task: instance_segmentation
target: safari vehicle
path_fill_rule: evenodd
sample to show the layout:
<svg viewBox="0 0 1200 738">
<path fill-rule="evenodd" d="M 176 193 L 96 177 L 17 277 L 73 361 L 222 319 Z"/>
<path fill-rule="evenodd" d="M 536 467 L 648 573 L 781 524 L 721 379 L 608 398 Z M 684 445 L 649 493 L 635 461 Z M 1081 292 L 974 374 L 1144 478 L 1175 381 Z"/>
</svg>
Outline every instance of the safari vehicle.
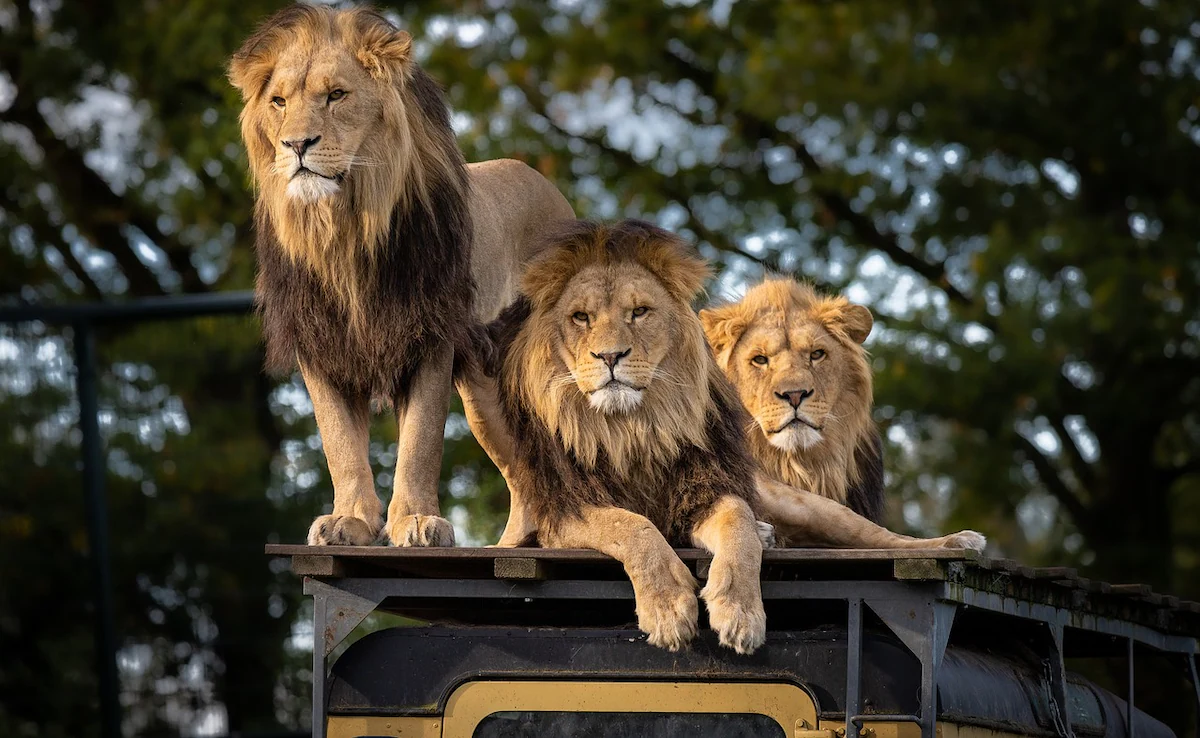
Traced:
<svg viewBox="0 0 1200 738">
<path fill-rule="evenodd" d="M 1175 664 L 1200 701 L 1197 670 L 1200 605 L 1153 593 L 1141 585 L 1114 586 L 1082 579 L 1070 568 L 1032 569 L 962 551 L 773 550 L 764 554 L 762 577 L 769 632 L 766 644 L 750 657 L 719 647 L 714 633 L 703 629 L 689 650 L 675 654 L 650 646 L 633 625 L 633 591 L 617 562 L 595 552 L 527 549 L 424 549 L 274 546 L 267 553 L 289 557 L 314 603 L 313 738 L 483 738 L 584 736 L 672 738 L 758 736 L 781 738 L 974 738 L 1012 736 L 1167 737 L 1184 733 L 1133 707 L 1133 659 L 1153 650 Z M 1129 683 L 1125 699 L 1065 670 L 1065 658 L 1129 658 Z M 355 641 L 329 665 L 329 657 L 352 630 L 376 609 L 416 618 L 425 625 L 379 629 Z M 705 579 L 710 555 L 697 550 L 678 551 L 700 580 Z"/>
</svg>

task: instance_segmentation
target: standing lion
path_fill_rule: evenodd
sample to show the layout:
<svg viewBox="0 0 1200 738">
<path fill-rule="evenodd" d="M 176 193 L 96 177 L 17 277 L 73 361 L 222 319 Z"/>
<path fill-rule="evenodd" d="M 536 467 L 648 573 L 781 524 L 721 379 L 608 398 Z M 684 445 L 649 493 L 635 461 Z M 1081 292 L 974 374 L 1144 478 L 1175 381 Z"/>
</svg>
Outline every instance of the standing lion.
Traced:
<svg viewBox="0 0 1200 738">
<path fill-rule="evenodd" d="M 512 300 L 520 265 L 535 253 L 543 230 L 575 216 L 565 199 L 547 180 L 518 161 L 502 160 L 466 165 L 454 139 L 442 90 L 412 59 L 411 37 L 368 8 L 340 10 L 296 4 L 269 18 L 232 58 L 228 76 L 245 101 L 240 124 L 256 191 L 258 295 L 270 371 L 287 373 L 298 364 L 311 397 L 334 488 L 333 513 L 316 518 L 308 534 L 309 544 L 367 545 L 376 541 L 385 524 L 368 457 L 369 402 L 380 398 L 395 408 L 399 427 L 398 461 L 385 530 L 392 545 L 453 546 L 453 528 L 440 514 L 437 496 L 444 428 L 452 384 L 455 379 L 473 432 L 503 474 L 507 471 L 513 447 L 499 414 L 494 383 L 475 370 L 470 353 L 480 322 L 492 319 Z"/>
</svg>

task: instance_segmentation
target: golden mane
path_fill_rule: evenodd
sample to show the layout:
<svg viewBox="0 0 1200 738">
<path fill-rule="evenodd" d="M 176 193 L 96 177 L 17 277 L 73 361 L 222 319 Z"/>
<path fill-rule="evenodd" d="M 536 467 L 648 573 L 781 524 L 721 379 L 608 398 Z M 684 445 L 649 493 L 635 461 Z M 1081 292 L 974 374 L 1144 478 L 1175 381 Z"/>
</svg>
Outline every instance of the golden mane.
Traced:
<svg viewBox="0 0 1200 738">
<path fill-rule="evenodd" d="M 468 196 L 462 157 L 446 117 L 444 101 L 436 85 L 411 59 L 411 37 L 374 10 L 363 8 L 343 10 L 297 3 L 268 19 L 230 60 L 229 79 L 242 93 L 245 104 L 240 116 L 242 136 L 247 148 L 252 182 L 257 192 L 256 217 L 261 225 L 269 220 L 279 245 L 289 258 L 315 272 L 325 288 L 342 302 L 356 330 L 365 328 L 364 304 L 370 299 L 369 274 L 393 227 L 396 210 L 433 209 L 438 186 L 448 186 L 463 200 Z M 383 114 L 370 135 L 381 143 L 374 147 L 370 161 L 354 167 L 342 181 L 339 194 L 308 203 L 287 196 L 286 182 L 275 174 L 275 147 L 267 88 L 282 53 L 312 57 L 333 48 L 343 58 L 354 59 L 367 71 L 372 88 L 355 93 L 376 96 Z"/>
<path fill-rule="evenodd" d="M 818 325 L 838 344 L 837 361 L 841 389 L 829 415 L 831 419 L 822 430 L 823 439 L 812 447 L 783 450 L 771 444 L 760 426 L 753 420 L 747 430 L 753 455 L 768 475 L 788 485 L 813 492 L 850 506 L 869 518 L 878 512 L 883 499 L 856 500 L 856 487 L 876 486 L 864 494 L 878 497 L 882 471 L 877 428 L 872 420 L 873 384 L 867 353 L 861 344 L 871 327 L 869 312 L 840 296 L 824 296 L 810 286 L 788 278 L 773 278 L 750 289 L 742 300 L 701 311 L 708 340 L 730 380 L 738 387 L 742 400 L 752 414 L 757 414 L 755 402 L 775 402 L 775 398 L 749 396 L 754 392 L 746 378 L 733 363 L 731 355 L 741 338 L 757 327 L 777 328 Z"/>
<path fill-rule="evenodd" d="M 707 447 L 706 418 L 715 411 L 710 386 L 715 378 L 725 384 L 712 360 L 701 327 L 689 304 L 710 272 L 706 264 L 693 254 L 685 242 L 660 230 L 641 229 L 635 224 L 628 222 L 606 227 L 583 223 L 555 242 L 557 246 L 528 267 L 521 287 L 532 303 L 530 318 L 512 344 L 513 362 L 521 370 L 505 377 L 508 391 L 518 396 L 586 467 L 594 467 L 602 454 L 620 477 L 665 467 L 688 445 Z M 601 266 L 629 260 L 644 268 L 667 289 L 680 332 L 670 357 L 661 365 L 665 375 L 651 384 L 640 407 L 626 414 L 601 418 L 575 384 L 563 376 L 561 335 L 549 313 L 572 278 L 589 266 Z"/>
</svg>

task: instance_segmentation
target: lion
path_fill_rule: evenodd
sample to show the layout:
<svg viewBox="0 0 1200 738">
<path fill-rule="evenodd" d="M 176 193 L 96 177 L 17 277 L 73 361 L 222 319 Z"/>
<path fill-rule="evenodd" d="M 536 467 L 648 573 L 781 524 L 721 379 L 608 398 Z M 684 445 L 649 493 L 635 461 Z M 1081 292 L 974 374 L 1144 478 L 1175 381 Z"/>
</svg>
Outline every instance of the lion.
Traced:
<svg viewBox="0 0 1200 738">
<path fill-rule="evenodd" d="M 884 508 L 882 446 L 880 434 L 871 416 L 873 400 L 872 374 L 863 345 L 874 323 L 869 310 L 842 297 L 824 297 L 808 285 L 786 278 L 771 278 L 750 289 L 740 301 L 700 311 L 700 319 L 717 362 L 738 391 L 740 399 L 753 418 L 749 432 L 751 449 L 760 467 L 760 491 L 768 520 L 779 528 L 781 542 L 785 540 L 793 488 L 802 489 L 840 503 L 873 522 L 879 522 Z M 961 547 L 981 550 L 985 539 L 970 530 L 934 539 L 901 538 L 907 545 Z M 901 543 L 887 538 L 887 547 Z"/>
<path fill-rule="evenodd" d="M 753 509 L 755 468 L 742 434 L 743 417 L 737 396 L 712 359 L 699 322 L 689 305 L 708 275 L 708 267 L 675 235 L 636 220 L 608 226 L 579 220 L 553 239 L 552 245 L 527 267 L 520 297 L 489 328 L 495 344 L 500 395 L 510 429 L 521 442 L 511 468 L 523 491 L 525 537 L 545 547 L 596 549 L 621 561 L 634 587 L 638 624 L 653 645 L 677 651 L 695 636 L 698 608 L 693 577 L 671 545 L 698 545 L 714 554 L 707 584 L 700 593 L 721 645 L 749 654 L 765 641 L 765 618 L 758 576 L 763 549 Z"/>
<path fill-rule="evenodd" d="M 708 276 L 708 266 L 678 236 L 640 221 L 624 221 L 608 226 L 580 220 L 559 233 L 529 265 L 522 279 L 521 296 L 489 326 L 501 401 L 509 429 L 522 441 L 509 469 L 522 490 L 505 531 L 527 544 L 597 549 L 621 561 L 634 586 L 639 626 L 652 644 L 675 650 L 694 636 L 698 609 L 691 574 L 672 550 L 672 545 L 694 545 L 714 553 L 708 581 L 701 594 L 721 643 L 743 654 L 763 643 L 765 625 L 759 581 L 762 547 L 769 545 L 770 524 L 781 526 L 792 541 L 817 545 L 868 548 L 920 548 L 968 545 L 976 534 L 919 540 L 891 533 L 832 500 L 773 481 L 761 474 L 745 435 L 751 420 L 707 345 L 701 321 L 690 306 Z"/>
<path fill-rule="evenodd" d="M 437 495 L 445 423 L 452 384 L 457 386 L 473 433 L 504 474 L 513 448 L 497 403 L 494 381 L 484 376 L 472 356 L 483 326 L 512 301 L 521 265 L 535 254 L 544 232 L 556 222 L 575 219 L 570 205 L 551 183 L 521 162 L 501 160 L 466 165 L 456 143 L 442 89 L 413 60 L 411 37 L 371 9 L 343 10 L 296 4 L 270 17 L 231 58 L 229 79 L 242 95 L 241 131 L 256 192 L 257 296 L 266 346 L 268 371 L 286 374 L 299 367 L 312 401 L 334 489 L 333 513 L 316 517 L 307 536 L 310 544 L 368 545 L 376 541 L 385 527 L 368 457 L 370 404 L 376 399 L 394 408 L 398 424 L 398 460 L 386 524 L 387 539 L 399 546 L 448 546 L 454 543 L 453 527 L 440 514 Z"/>
</svg>

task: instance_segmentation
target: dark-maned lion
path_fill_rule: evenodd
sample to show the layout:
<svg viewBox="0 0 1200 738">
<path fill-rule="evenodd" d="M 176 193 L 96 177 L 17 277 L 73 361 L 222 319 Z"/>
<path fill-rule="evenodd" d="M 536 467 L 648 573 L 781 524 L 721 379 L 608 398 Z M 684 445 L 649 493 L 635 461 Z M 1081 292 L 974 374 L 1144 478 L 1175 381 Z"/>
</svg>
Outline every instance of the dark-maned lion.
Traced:
<svg viewBox="0 0 1200 738">
<path fill-rule="evenodd" d="M 384 525 L 368 456 L 368 407 L 373 397 L 395 406 L 399 425 L 398 459 L 386 530 L 393 545 L 453 545 L 453 528 L 440 516 L 437 498 L 444 428 L 454 369 L 472 430 L 503 473 L 507 468 L 512 442 L 498 422 L 494 382 L 471 370 L 468 359 L 480 322 L 492 319 L 512 299 L 520 266 L 533 253 L 544 229 L 575 215 L 561 194 L 537 173 L 519 162 L 505 160 L 465 165 L 453 135 L 442 90 L 412 59 L 411 37 L 368 8 L 341 10 L 297 4 L 271 16 L 232 58 L 228 75 L 246 101 L 240 121 L 257 195 L 258 294 L 270 370 L 289 373 L 298 362 L 313 403 L 335 491 L 333 513 L 316 518 L 309 532 L 310 544 L 370 544 Z"/>
<path fill-rule="evenodd" d="M 732 388 L 712 360 L 699 322 L 690 306 L 709 270 L 678 237 L 647 224 L 628 220 L 610 227 L 584 222 L 573 225 L 531 264 L 522 281 L 523 295 L 491 327 L 497 345 L 501 396 L 510 427 L 520 442 L 511 470 L 524 495 L 526 532 L 544 546 L 593 548 L 620 559 L 635 588 L 639 626 L 654 644 L 675 651 L 695 634 L 697 613 L 694 579 L 670 545 L 700 545 L 715 555 L 702 596 L 721 643 L 742 653 L 753 651 L 765 638 L 765 620 L 758 577 L 762 547 L 752 509 L 755 469 L 743 439 L 744 414 Z"/>
</svg>

